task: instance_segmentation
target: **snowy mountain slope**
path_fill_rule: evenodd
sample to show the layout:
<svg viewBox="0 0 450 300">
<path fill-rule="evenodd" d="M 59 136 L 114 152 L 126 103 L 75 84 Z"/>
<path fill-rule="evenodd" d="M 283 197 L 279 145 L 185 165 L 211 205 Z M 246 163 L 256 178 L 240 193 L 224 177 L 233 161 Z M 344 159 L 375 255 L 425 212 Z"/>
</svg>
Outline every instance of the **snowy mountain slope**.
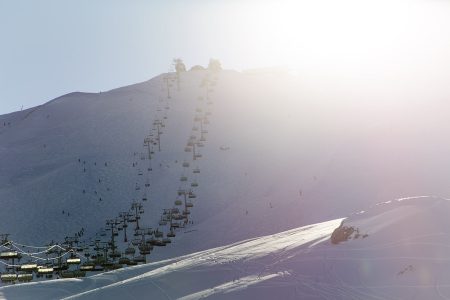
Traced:
<svg viewBox="0 0 450 300">
<path fill-rule="evenodd" d="M 204 158 L 198 164 L 202 169 L 199 199 L 204 202 L 194 212 L 197 222 L 205 222 L 203 229 L 213 232 L 228 227 L 225 238 L 232 232 L 229 242 L 340 216 L 364 206 L 363 201 L 374 203 L 406 194 L 449 194 L 444 179 L 449 176 L 448 160 L 445 154 L 450 145 L 439 137 L 448 134 L 449 126 L 445 117 L 446 103 L 432 100 L 412 101 L 408 99 L 382 100 L 335 90 L 324 91 L 291 76 L 249 75 L 222 71 L 213 95 L 215 100 Z M 136 172 L 131 166 L 134 152 L 142 152 L 142 141 L 156 116 L 158 103 L 165 94 L 163 75 L 147 82 L 98 94 L 72 93 L 28 111 L 2 116 L 0 123 L 10 123 L 0 133 L 1 173 L 2 229 L 27 242 L 47 242 L 86 227 L 90 231 L 96 230 L 103 220 L 125 210 L 133 197 Z M 198 96 L 205 93 L 199 86 L 205 72 L 188 72 L 183 76 L 180 93 L 174 89 L 161 152 L 157 159 L 172 162 L 151 179 L 155 188 L 149 211 L 155 217 L 172 202 L 180 169 L 175 162 L 189 157 L 182 149 L 189 133 Z M 20 225 L 25 218 L 34 220 L 46 228 L 37 241 L 33 224 Z M 86 163 L 86 174 L 78 160 Z M 62 214 L 62 210 L 71 213 L 70 217 Z M 230 150 L 219 150 L 224 145 Z M 97 202 L 101 196 L 104 203 Z"/>
<path fill-rule="evenodd" d="M 406 195 L 449 195 L 449 188 L 446 181 L 450 174 L 448 151 L 450 144 L 444 137 L 448 135 L 447 102 L 433 99 L 392 99 L 375 91 L 370 96 L 355 90 L 342 90 L 288 75 L 248 74 L 222 70 L 217 76 L 217 83 L 213 88 L 206 146 L 200 149 L 203 157 L 195 162 L 202 172 L 196 176 L 199 183 L 191 219 L 194 223 L 179 232 L 171 245 L 153 251 L 150 256 L 151 261 L 179 256 L 259 236 L 275 233 L 305 225 L 341 217 L 366 208 L 373 204 Z M 197 100 L 199 96 L 205 97 L 205 89 L 200 85 L 207 71 L 182 73 L 180 91 L 173 86 L 171 99 L 166 100 L 165 74 L 146 82 L 102 93 L 71 93 L 31 110 L 0 116 L 0 171 L 1 233 L 10 233 L 13 240 L 34 245 L 41 245 L 52 240 L 58 241 L 82 228 L 86 229 L 85 237 L 91 237 L 110 219 L 129 209 L 131 201 L 142 196 L 135 189 L 136 181 L 143 185 L 143 179 L 137 175 L 138 169 L 146 170 L 148 162 L 139 160 L 144 138 L 149 132 L 156 117 L 167 114 L 166 126 L 162 135 L 162 151 L 154 154 L 149 200 L 144 205 L 143 225 L 157 227 L 162 210 L 173 205 L 184 169 L 181 164 L 185 159 L 191 162 L 191 154 L 183 151 L 191 131 L 196 108 L 207 105 Z"/>
<path fill-rule="evenodd" d="M 274 235 L 260 237 L 167 260 L 110 272 L 77 280 L 60 280 L 0 288 L 0 294 L 7 299 L 60 299 L 134 299 L 143 295 L 155 299 L 311 299 L 442 299 L 450 296 L 448 246 L 450 242 L 448 214 L 450 210 L 450 200 L 431 196 L 422 196 L 389 201 L 372 206 L 364 212 L 355 213 L 344 220 L 338 219 L 294 229 Z M 330 234 L 342 223 L 359 229 L 360 236 L 338 244 L 330 243 Z"/>
</svg>

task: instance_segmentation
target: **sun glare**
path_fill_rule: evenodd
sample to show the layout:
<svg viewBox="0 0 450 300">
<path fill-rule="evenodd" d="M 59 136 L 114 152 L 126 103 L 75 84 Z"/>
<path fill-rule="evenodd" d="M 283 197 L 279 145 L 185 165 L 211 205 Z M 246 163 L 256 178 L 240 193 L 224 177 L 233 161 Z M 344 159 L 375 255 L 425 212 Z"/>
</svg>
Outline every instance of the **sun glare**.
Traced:
<svg viewBox="0 0 450 300">
<path fill-rule="evenodd" d="M 380 73 L 385 72 L 386 68 L 395 73 L 402 69 L 407 74 L 413 65 L 421 72 L 431 67 L 436 67 L 444 61 L 448 62 L 443 49 L 449 50 L 449 42 L 442 40 L 442 36 L 446 36 L 443 31 L 448 31 L 449 24 L 445 16 L 449 7 L 444 3 L 420 1 L 357 1 L 351 0 L 343 1 L 322 0 L 318 1 L 267 1 L 238 3 L 230 15 L 230 38 L 245 37 L 237 40 L 243 45 L 241 53 L 250 59 L 254 65 L 282 65 L 314 72 L 337 72 L 341 75 L 363 72 Z M 424 56 L 431 60 L 423 61 Z"/>
</svg>

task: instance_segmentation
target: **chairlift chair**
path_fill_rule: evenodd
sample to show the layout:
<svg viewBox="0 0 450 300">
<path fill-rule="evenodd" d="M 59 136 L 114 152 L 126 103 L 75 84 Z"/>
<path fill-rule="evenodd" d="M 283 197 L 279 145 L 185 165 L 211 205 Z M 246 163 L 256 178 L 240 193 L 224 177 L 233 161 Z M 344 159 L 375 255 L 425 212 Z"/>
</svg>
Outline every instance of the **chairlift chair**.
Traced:
<svg viewBox="0 0 450 300">
<path fill-rule="evenodd" d="M 26 273 L 24 274 L 18 274 L 17 277 L 18 281 L 21 282 L 29 282 L 33 280 L 33 274 Z"/>
<path fill-rule="evenodd" d="M 134 247 L 127 247 L 125 250 L 125 255 L 134 255 L 136 251 Z"/>
<path fill-rule="evenodd" d="M 134 262 L 139 263 L 145 263 L 146 261 L 146 260 L 145 256 L 141 256 L 143 255 L 139 256 L 138 256 L 133 259 Z"/>
<path fill-rule="evenodd" d="M 14 273 L 9 273 L 5 274 L 1 274 L 0 277 L 2 282 L 13 282 L 17 280 L 17 275 Z"/>
</svg>

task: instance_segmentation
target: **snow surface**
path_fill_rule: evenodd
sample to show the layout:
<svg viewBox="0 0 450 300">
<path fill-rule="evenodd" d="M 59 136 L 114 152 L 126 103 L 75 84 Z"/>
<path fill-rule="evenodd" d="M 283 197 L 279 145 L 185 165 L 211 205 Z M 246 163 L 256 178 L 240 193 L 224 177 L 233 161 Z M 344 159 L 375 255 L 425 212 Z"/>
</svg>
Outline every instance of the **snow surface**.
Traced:
<svg viewBox="0 0 450 300">
<path fill-rule="evenodd" d="M 90 291 L 85 297 L 135 298 L 144 293 L 162 293 L 155 297 L 194 299 L 205 296 L 229 300 L 228 290 L 237 298 L 284 299 L 386 299 L 434 299 L 450 297 L 445 279 L 448 246 L 447 202 L 437 197 L 408 198 L 412 195 L 449 195 L 450 151 L 448 117 L 449 103 L 436 99 L 407 99 L 398 94 L 386 95 L 377 90 L 367 94 L 355 89 L 320 85 L 305 78 L 276 74 L 223 71 L 215 75 L 217 82 L 211 97 L 214 101 L 202 159 L 195 163 L 201 168 L 192 215 L 194 223 L 178 234 L 171 245 L 155 251 L 149 256 L 154 263 L 77 280 L 62 280 L 1 288 L 4 297 L 9 298 L 40 295 L 44 298 L 59 298 Z M 0 233 L 10 233 L 13 240 L 26 244 L 39 245 L 59 240 L 85 227 L 85 237 L 94 236 L 105 220 L 129 209 L 130 202 L 140 196 L 133 187 L 138 180 L 137 169 L 146 167 L 138 160 L 138 168 L 131 166 L 137 158 L 132 154 L 143 152 L 142 144 L 165 101 L 164 74 L 145 82 L 102 93 L 71 93 L 32 109 L 0 116 Z M 206 96 L 200 84 L 208 71 L 182 73 L 180 92 L 173 87 L 162 142 L 162 151 L 156 153 L 151 178 L 150 200 L 145 203 L 144 224 L 156 227 L 163 208 L 172 207 L 183 169 L 180 162 L 191 157 L 183 150 L 191 131 L 199 95 Z M 194 266 L 156 278 L 138 279 L 141 275 L 180 262 L 201 251 L 220 251 L 215 248 L 260 236 L 265 236 L 328 220 L 339 220 L 344 216 L 350 216 L 345 222 L 359 227 L 369 237 L 331 246 L 327 240 L 332 228 L 322 235 L 308 229 L 310 245 L 296 244 L 295 239 L 286 242 L 293 247 L 282 251 L 266 249 L 263 256 L 234 263 Z M 259 273 L 261 266 L 275 265 Z M 145 286 L 133 294 L 133 287 Z"/>
<path fill-rule="evenodd" d="M 337 219 L 293 229 L 273 235 L 259 237 L 224 246 L 148 264 L 123 269 L 75 280 L 63 279 L 4 287 L 0 287 L 0 295 L 7 299 L 134 299 L 143 297 L 154 299 L 361 299 L 445 299 L 450 297 L 450 255 L 448 248 L 450 241 L 449 200 L 436 197 L 412 197 L 405 201 L 394 200 L 387 204 L 371 206 L 364 214 L 355 214 L 345 219 Z M 329 240 L 331 234 L 343 221 L 345 226 L 353 226 L 368 237 L 357 237 L 333 246 Z"/>
</svg>

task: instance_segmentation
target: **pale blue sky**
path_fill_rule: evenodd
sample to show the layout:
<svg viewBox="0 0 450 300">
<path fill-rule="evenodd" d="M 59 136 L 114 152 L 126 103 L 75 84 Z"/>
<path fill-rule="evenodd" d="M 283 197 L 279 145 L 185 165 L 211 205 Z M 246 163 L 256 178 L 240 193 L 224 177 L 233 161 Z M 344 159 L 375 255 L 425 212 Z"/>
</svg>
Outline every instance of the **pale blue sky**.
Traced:
<svg viewBox="0 0 450 300">
<path fill-rule="evenodd" d="M 61 0 L 0 0 L 0 114 L 41 104 L 63 94 L 74 91 L 98 92 L 146 80 L 169 69 L 172 58 L 181 56 L 188 67 L 197 64 L 206 65 L 210 57 L 219 58 L 225 68 L 239 70 L 258 67 L 275 66 L 294 67 L 308 74 L 335 74 L 338 78 L 365 76 L 370 79 L 388 73 L 406 80 L 410 74 L 428 74 L 438 72 L 440 78 L 448 74 L 450 46 L 449 6 L 446 1 L 396 0 L 363 1 L 347 0 L 343 1 L 325 0 L 308 1 L 294 0 L 277 1 L 273 0 L 192 0 L 188 1 L 88 0 L 65 1 Z"/>
</svg>

